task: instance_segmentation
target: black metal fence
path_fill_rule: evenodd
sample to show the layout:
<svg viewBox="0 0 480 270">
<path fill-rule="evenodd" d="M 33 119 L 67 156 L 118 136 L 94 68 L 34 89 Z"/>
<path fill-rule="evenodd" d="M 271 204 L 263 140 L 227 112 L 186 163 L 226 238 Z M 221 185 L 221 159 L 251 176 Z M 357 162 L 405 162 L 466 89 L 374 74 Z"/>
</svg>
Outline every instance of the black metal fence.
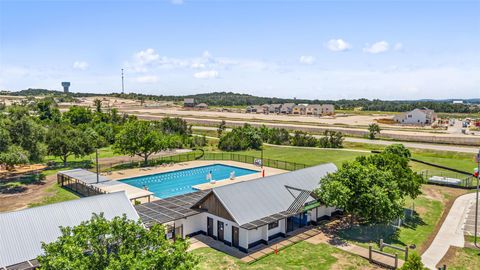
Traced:
<svg viewBox="0 0 480 270">
<path fill-rule="evenodd" d="M 466 175 L 466 174 L 442 170 L 437 170 L 434 169 L 430 170 L 424 170 L 418 173 L 424 178 L 427 183 L 432 184 L 446 186 L 462 188 L 472 188 L 476 187 L 476 181 L 475 177 Z M 457 179 L 461 181 L 457 183 L 455 182 L 449 182 L 450 179 Z M 435 176 L 437 178 L 431 178 Z"/>
<path fill-rule="evenodd" d="M 57 176 L 57 182 L 60 186 L 71 190 L 79 194 L 87 197 L 90 196 L 107 193 L 106 192 L 94 186 L 90 185 L 87 184 L 79 180 L 60 173 L 58 173 Z"/>
<path fill-rule="evenodd" d="M 139 161 L 134 161 L 126 163 L 118 164 L 111 166 L 100 166 L 100 171 L 118 170 L 132 168 L 136 168 L 146 166 L 155 166 L 167 163 L 175 163 L 186 162 L 196 160 L 228 160 L 251 164 L 257 163 L 262 160 L 259 157 L 234 153 L 224 152 L 219 152 L 217 153 L 213 152 L 201 154 L 197 152 L 190 152 L 176 155 L 164 156 L 150 160 L 147 165 Z M 264 158 L 263 161 L 263 165 L 267 167 L 276 168 L 291 171 L 301 169 L 308 167 L 306 164 L 272 159 Z"/>
</svg>

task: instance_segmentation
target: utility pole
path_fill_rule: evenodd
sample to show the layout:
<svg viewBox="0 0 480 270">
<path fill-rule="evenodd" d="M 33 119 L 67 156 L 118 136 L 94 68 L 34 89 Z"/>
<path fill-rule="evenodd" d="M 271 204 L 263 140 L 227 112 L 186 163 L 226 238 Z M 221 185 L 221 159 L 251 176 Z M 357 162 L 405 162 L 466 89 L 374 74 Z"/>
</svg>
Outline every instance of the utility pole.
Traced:
<svg viewBox="0 0 480 270">
<path fill-rule="evenodd" d="M 124 94 L 124 69 L 121 69 L 121 73 L 122 83 L 122 94 Z"/>
<path fill-rule="evenodd" d="M 99 182 L 99 170 L 98 155 L 98 147 L 96 150 L 96 181 L 98 185 Z"/>
</svg>

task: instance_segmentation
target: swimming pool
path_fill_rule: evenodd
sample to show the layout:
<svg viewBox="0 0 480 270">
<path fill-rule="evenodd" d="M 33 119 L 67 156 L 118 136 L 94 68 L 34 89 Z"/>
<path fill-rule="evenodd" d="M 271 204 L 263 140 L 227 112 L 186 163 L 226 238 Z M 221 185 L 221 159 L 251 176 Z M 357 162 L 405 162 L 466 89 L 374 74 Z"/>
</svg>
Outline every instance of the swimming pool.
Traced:
<svg viewBox="0 0 480 270">
<path fill-rule="evenodd" d="M 235 172 L 235 177 L 256 173 L 259 171 L 221 164 L 214 164 L 205 166 L 191 168 L 156 174 L 143 176 L 121 180 L 121 182 L 140 188 L 148 187 L 149 191 L 153 192 L 156 197 L 163 198 L 189 193 L 196 191 L 192 186 L 208 182 L 207 177 L 208 173 L 211 171 L 213 180 L 222 180 L 230 178 L 231 171 Z"/>
</svg>

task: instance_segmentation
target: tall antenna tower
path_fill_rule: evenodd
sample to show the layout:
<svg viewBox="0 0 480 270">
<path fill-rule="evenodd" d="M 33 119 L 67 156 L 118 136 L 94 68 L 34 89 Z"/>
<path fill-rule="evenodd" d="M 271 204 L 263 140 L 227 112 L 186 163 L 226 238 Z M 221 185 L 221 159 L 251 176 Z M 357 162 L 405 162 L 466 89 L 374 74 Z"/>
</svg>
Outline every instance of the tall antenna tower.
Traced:
<svg viewBox="0 0 480 270">
<path fill-rule="evenodd" d="M 121 69 L 121 73 L 122 83 L 122 92 L 120 93 L 124 94 L 124 69 Z"/>
</svg>

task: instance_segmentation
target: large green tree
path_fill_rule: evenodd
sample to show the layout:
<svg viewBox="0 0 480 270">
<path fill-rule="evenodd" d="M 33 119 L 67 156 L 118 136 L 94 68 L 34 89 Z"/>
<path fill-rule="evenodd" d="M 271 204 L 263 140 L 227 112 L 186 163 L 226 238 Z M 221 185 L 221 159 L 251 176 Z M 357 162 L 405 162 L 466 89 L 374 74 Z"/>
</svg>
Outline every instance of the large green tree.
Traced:
<svg viewBox="0 0 480 270">
<path fill-rule="evenodd" d="M 379 125 L 375 123 L 373 123 L 368 126 L 369 135 L 369 139 L 375 139 L 377 134 L 378 134 L 382 131 L 381 130 Z"/>
<path fill-rule="evenodd" d="M 12 143 L 19 146 L 28 152 L 29 156 L 29 160 L 33 162 L 40 162 L 43 158 L 45 154 L 45 147 L 44 143 L 45 139 L 45 128 L 32 119 L 32 117 L 25 115 L 18 119 L 16 118 L 11 120 L 11 121 L 8 125 L 10 136 Z"/>
<path fill-rule="evenodd" d="M 416 198 L 421 193 L 420 189 L 424 179 L 411 170 L 408 165 L 408 150 L 401 146 L 395 145 L 388 147 L 383 153 L 367 157 L 360 157 L 353 161 L 344 163 L 340 169 L 336 172 L 328 175 L 322 179 L 319 188 L 315 191 L 318 197 L 328 206 L 335 206 L 342 209 L 346 214 L 350 214 L 352 218 L 370 224 L 385 224 L 395 219 L 403 216 L 403 212 L 404 202 L 406 197 Z M 402 155 L 394 154 L 395 153 L 403 153 Z"/>
<path fill-rule="evenodd" d="M 155 123 L 144 121 L 138 121 L 134 120 L 126 123 L 121 131 L 117 134 L 115 143 L 113 146 L 116 151 L 125 154 L 132 156 L 136 155 L 142 157 L 144 160 L 144 164 L 148 164 L 148 159 L 151 155 L 168 149 L 181 147 L 181 143 L 180 138 L 176 135 L 164 134 Z"/>
<path fill-rule="evenodd" d="M 15 145 L 10 145 L 6 150 L 6 151 L 0 153 L 0 164 L 5 166 L 7 170 L 11 170 L 13 169 L 15 165 L 27 164 L 29 161 L 28 156 L 28 152 L 23 149 L 19 146 Z"/>
<path fill-rule="evenodd" d="M 199 260 L 193 253 L 187 251 L 188 245 L 187 241 L 178 238 L 175 242 L 166 240 L 164 226 L 156 225 L 147 230 L 141 223 L 127 219 L 125 215 L 108 220 L 102 215 L 94 215 L 90 220 L 74 227 L 61 227 L 62 234 L 54 243 L 42 243 L 44 254 L 38 257 L 40 269 L 55 270 L 92 270 L 115 269 L 160 269 L 165 270 L 182 269 L 187 270 L 195 268 Z"/>
<path fill-rule="evenodd" d="M 90 154 L 94 152 L 97 145 L 95 139 L 91 133 L 94 130 L 84 131 L 74 127 L 67 123 L 63 122 L 55 125 L 50 128 L 47 134 L 47 148 L 49 154 L 60 158 L 66 167 L 68 156 L 74 155 L 77 157 L 82 157 Z"/>
<path fill-rule="evenodd" d="M 78 106 L 71 106 L 67 112 L 63 113 L 63 118 L 68 121 L 73 125 L 86 124 L 91 122 L 93 118 L 93 114 L 89 108 L 82 107 Z"/>
</svg>

